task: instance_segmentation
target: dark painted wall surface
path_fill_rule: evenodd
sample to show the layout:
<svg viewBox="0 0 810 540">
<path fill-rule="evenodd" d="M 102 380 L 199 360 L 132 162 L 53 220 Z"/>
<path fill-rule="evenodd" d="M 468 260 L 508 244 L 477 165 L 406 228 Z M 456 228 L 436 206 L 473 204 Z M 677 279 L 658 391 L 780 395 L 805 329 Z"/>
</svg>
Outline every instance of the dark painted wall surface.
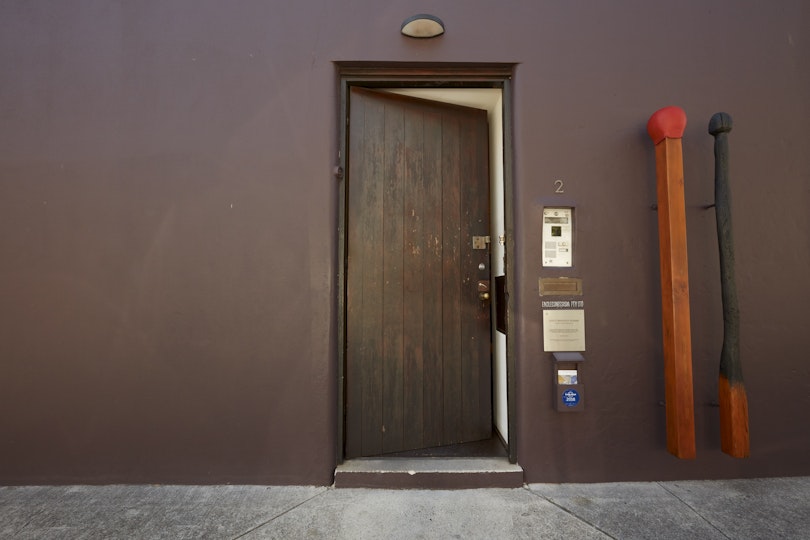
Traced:
<svg viewBox="0 0 810 540">
<path fill-rule="evenodd" d="M 169 2 L 2 2 L 0 10 L 0 482 L 168 482 L 331 483 L 336 427 L 336 250 L 337 186 L 331 171 L 336 161 L 338 104 L 335 61 L 518 62 L 514 82 L 517 302 L 518 457 L 529 481 L 591 481 L 810 474 L 808 311 L 810 133 L 810 15 L 805 3 L 683 2 L 672 8 L 639 0 L 590 5 L 552 2 L 431 2 L 410 6 L 362 2 Z M 698 459 L 680 462 L 665 451 L 662 371 L 653 149 L 643 127 L 652 112 L 669 103 L 684 107 L 690 120 L 684 138 Z M 539 237 L 541 205 L 554 201 L 553 180 L 562 178 L 578 216 L 576 268 L 568 273 L 584 279 L 587 333 L 587 413 L 561 416 L 551 410 L 551 371 L 542 343 L 537 277 L 561 274 L 540 269 Z M 714 214 L 703 208 L 713 197 L 712 138 L 705 132 L 709 117 L 721 109 L 735 116 L 730 138 L 743 360 L 751 417 L 751 459 L 733 460 L 720 453 L 716 385 L 722 328 Z M 447 34 L 434 41 L 410 41 L 397 33 L 402 19 L 418 11 L 434 12 L 447 23 Z"/>
</svg>

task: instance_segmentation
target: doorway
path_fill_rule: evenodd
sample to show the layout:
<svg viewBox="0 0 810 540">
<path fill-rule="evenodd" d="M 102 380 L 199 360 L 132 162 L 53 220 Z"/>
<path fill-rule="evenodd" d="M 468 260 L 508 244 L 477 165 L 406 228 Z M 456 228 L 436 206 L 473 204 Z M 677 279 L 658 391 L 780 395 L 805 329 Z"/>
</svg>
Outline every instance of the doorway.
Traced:
<svg viewBox="0 0 810 540">
<path fill-rule="evenodd" d="M 509 314 L 508 284 L 496 298 L 496 281 L 509 283 L 507 257 L 511 220 L 507 214 L 510 164 L 504 153 L 508 79 L 503 68 L 493 80 L 480 80 L 480 72 L 470 81 L 456 72 L 427 80 L 404 69 L 372 74 L 363 69 L 342 69 L 341 162 L 345 176 L 340 196 L 341 230 L 339 247 L 342 273 L 339 310 L 340 360 L 338 459 L 386 455 L 488 439 L 494 428 L 515 463 L 514 420 L 513 363 L 504 326 Z"/>
</svg>

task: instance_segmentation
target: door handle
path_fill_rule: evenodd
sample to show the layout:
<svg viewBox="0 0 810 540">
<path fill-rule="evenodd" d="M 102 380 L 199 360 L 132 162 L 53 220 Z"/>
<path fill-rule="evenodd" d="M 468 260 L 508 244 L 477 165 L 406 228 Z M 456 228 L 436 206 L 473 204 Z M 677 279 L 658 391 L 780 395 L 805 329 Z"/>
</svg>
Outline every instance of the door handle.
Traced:
<svg viewBox="0 0 810 540">
<path fill-rule="evenodd" d="M 490 299 L 490 284 L 488 280 L 478 280 L 478 296 L 481 301 L 486 301 Z"/>
</svg>

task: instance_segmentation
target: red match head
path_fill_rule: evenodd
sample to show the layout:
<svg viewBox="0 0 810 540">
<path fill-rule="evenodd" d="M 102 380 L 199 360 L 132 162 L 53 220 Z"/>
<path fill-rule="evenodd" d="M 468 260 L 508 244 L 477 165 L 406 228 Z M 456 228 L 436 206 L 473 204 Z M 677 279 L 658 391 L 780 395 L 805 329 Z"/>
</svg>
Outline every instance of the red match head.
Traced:
<svg viewBox="0 0 810 540">
<path fill-rule="evenodd" d="M 687 121 L 685 112 L 681 108 L 674 106 L 669 106 L 656 111 L 650 118 L 647 125 L 647 130 L 649 135 L 655 144 L 657 144 L 666 138 L 682 138 Z"/>
</svg>

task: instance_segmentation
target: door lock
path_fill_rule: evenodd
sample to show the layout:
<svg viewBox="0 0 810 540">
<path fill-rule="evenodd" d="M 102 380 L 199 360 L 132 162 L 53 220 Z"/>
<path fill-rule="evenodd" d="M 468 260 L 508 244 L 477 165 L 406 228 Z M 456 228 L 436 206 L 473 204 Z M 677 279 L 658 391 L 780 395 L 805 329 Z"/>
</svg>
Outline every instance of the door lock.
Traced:
<svg viewBox="0 0 810 540">
<path fill-rule="evenodd" d="M 490 285 L 489 281 L 485 280 L 478 280 L 478 293 L 480 301 L 486 301 L 490 299 Z"/>
</svg>

